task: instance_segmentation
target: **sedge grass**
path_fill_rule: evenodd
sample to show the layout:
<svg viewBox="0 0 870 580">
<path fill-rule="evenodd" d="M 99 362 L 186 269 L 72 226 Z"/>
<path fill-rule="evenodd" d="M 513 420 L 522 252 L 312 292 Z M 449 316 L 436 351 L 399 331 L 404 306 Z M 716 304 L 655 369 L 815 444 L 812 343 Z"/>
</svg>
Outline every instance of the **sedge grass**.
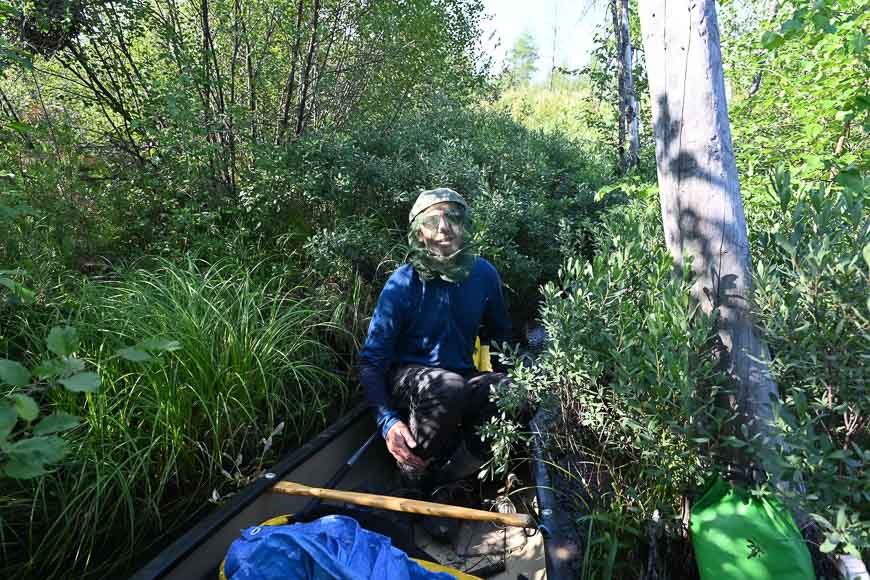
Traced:
<svg viewBox="0 0 870 580">
<path fill-rule="evenodd" d="M 317 430 L 348 399 L 348 389 L 331 371 L 335 361 L 323 338 L 336 330 L 328 321 L 328 314 L 277 278 L 258 283 L 252 273 L 228 262 L 206 267 L 191 262 L 182 266 L 165 263 L 153 271 L 136 270 L 114 283 L 89 284 L 82 293 L 76 314 L 70 321 L 83 336 L 83 356 L 98 368 L 103 382 L 100 392 L 84 398 L 60 391 L 52 393 L 51 407 L 80 415 L 84 423 L 72 435 L 73 450 L 66 465 L 36 482 L 4 482 L 0 497 L 17 509 L 3 520 L 6 531 L 0 538 L 26 539 L 24 547 L 14 548 L 3 573 L 44 577 L 114 576 L 130 569 L 131 562 L 203 510 L 213 489 L 233 487 L 227 471 L 247 470 L 249 476 L 262 464 L 263 440 L 283 421 L 283 447 L 297 444 Z M 178 341 L 180 348 L 141 365 L 113 356 L 117 348 L 155 337 Z"/>
</svg>

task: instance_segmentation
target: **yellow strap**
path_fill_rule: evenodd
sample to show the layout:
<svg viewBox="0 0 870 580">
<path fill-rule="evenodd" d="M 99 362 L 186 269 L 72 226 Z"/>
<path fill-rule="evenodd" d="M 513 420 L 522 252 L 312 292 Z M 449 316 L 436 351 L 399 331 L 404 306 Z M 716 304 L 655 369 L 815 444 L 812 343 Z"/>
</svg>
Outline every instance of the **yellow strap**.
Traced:
<svg viewBox="0 0 870 580">
<path fill-rule="evenodd" d="M 433 572 L 443 572 L 451 575 L 459 580 L 481 580 L 480 578 L 465 573 L 453 568 L 428 561 L 411 558 L 411 559 L 419 564 L 426 569 Z"/>
</svg>

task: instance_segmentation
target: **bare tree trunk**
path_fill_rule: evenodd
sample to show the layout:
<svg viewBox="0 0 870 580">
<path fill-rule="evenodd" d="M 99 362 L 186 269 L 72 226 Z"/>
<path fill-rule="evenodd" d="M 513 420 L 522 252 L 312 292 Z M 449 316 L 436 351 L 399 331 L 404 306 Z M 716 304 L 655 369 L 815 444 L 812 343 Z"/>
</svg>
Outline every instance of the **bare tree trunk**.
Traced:
<svg viewBox="0 0 870 580">
<path fill-rule="evenodd" d="M 223 184 L 226 191 L 232 194 L 236 193 L 236 156 L 234 124 L 232 116 L 228 114 L 227 101 L 224 92 L 224 83 L 218 59 L 210 24 L 210 9 L 208 0 L 201 0 L 202 55 L 205 84 L 205 94 L 208 101 L 213 101 L 214 110 L 210 110 L 211 104 L 207 104 L 207 117 L 211 118 L 216 112 L 217 120 L 221 124 L 221 129 L 215 129 L 214 135 L 221 148 L 219 156 L 220 169 L 223 179 Z"/>
<path fill-rule="evenodd" d="M 315 64 L 314 69 L 316 73 L 312 91 L 314 95 L 319 94 L 319 87 L 323 78 L 327 73 L 330 55 L 343 23 L 344 12 L 347 4 L 341 3 L 336 6 L 330 29 L 329 37 L 325 49 L 321 51 Z M 323 114 L 312 114 L 313 105 L 306 115 L 305 125 L 308 126 L 308 120 L 314 118 L 315 128 L 320 121 L 320 117 L 324 117 L 328 114 L 328 110 L 324 110 Z M 320 113 L 320 109 L 326 109 L 328 107 L 320 105 L 317 112 Z M 337 81 L 337 73 L 335 76 Z M 314 105 L 319 103 L 311 103 Z"/>
<path fill-rule="evenodd" d="M 304 9 L 304 0 L 298 0 L 297 7 L 296 21 L 294 32 L 294 43 L 292 51 L 291 66 L 284 92 L 284 97 L 282 107 L 282 112 L 276 132 L 275 143 L 277 145 L 281 144 L 289 123 L 289 113 L 295 91 L 296 71 L 298 60 L 301 41 L 301 27 Z"/>
<path fill-rule="evenodd" d="M 216 105 L 218 116 L 222 116 L 224 102 L 218 70 L 212 70 L 217 68 L 217 62 L 212 41 L 212 34 L 210 26 L 210 13 L 209 0 L 201 0 L 200 4 L 201 30 L 201 64 L 203 72 L 203 102 L 207 135 L 207 140 L 212 143 L 220 143 L 222 151 L 210 159 L 210 164 L 215 165 L 222 176 L 224 185 L 232 191 L 233 178 L 229 164 L 224 156 L 226 152 L 226 145 L 223 132 L 213 127 L 215 112 L 212 105 Z"/>
<path fill-rule="evenodd" d="M 309 92 L 311 71 L 315 53 L 317 48 L 317 31 L 319 24 L 320 0 L 314 0 L 313 10 L 311 20 L 311 35 L 305 65 L 302 76 L 300 90 L 301 92 L 295 131 L 295 134 L 298 138 L 304 132 L 306 115 L 306 108 Z"/>
<path fill-rule="evenodd" d="M 622 63 L 623 77 L 623 100 L 621 104 L 624 112 L 622 116 L 626 124 L 625 130 L 628 134 L 628 150 L 625 160 L 625 167 L 627 171 L 636 168 L 639 162 L 638 110 L 633 77 L 633 65 L 629 15 L 629 0 L 620 0 L 620 24 L 622 44 L 622 51 L 620 55 Z"/>
<path fill-rule="evenodd" d="M 678 269 L 684 268 L 688 257 L 695 275 L 694 297 L 707 313 L 718 308 L 717 331 L 722 347 L 722 366 L 733 379 L 736 392 L 735 405 L 751 434 L 760 434 L 772 451 L 779 440 L 771 427 L 773 412 L 771 398 L 777 396 L 777 387 L 768 368 L 769 352 L 751 315 L 752 271 L 746 227 L 729 125 L 717 19 L 714 0 L 647 0 L 641 3 L 641 21 L 651 95 L 659 187 L 666 243 Z"/>
<path fill-rule="evenodd" d="M 246 86 L 248 105 L 250 129 L 250 142 L 255 145 L 257 141 L 257 127 L 256 112 L 257 106 L 255 89 L 255 78 L 252 49 L 250 36 L 247 27 L 247 16 L 242 9 L 240 0 L 235 0 L 234 4 L 234 8 L 238 25 L 239 43 L 244 46 L 245 52 L 245 62 Z"/>
<path fill-rule="evenodd" d="M 12 103 L 10 101 L 5 93 L 2 89 L 2 85 L 0 85 L 0 100 L 3 104 L 6 110 L 8 115 L 11 120 L 17 123 L 21 123 L 21 119 Z"/>
<path fill-rule="evenodd" d="M 250 139 L 252 144 L 257 144 L 258 140 L 257 121 L 256 79 L 255 75 L 252 50 L 247 31 L 245 29 L 245 56 L 247 79 L 248 105 L 250 116 Z"/>
<path fill-rule="evenodd" d="M 626 130 L 625 113 L 625 81 L 623 56 L 624 50 L 624 41 L 620 24 L 619 13 L 619 4 L 620 0 L 611 0 L 611 8 L 614 34 L 616 41 L 616 62 L 618 86 L 617 93 L 617 108 L 618 112 L 617 119 L 618 126 L 617 155 L 618 171 L 620 175 L 624 174 L 626 170 L 625 145 Z"/>
</svg>

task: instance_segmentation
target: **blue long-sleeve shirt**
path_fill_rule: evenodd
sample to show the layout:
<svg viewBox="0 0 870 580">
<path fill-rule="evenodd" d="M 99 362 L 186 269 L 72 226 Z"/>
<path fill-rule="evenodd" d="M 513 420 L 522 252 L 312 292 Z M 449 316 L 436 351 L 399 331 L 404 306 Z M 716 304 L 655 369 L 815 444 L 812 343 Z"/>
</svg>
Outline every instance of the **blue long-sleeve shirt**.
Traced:
<svg viewBox="0 0 870 580">
<path fill-rule="evenodd" d="M 462 373 L 473 369 L 473 355 L 476 337 L 499 341 L 510 340 L 511 327 L 505 308 L 500 277 L 494 267 L 485 259 L 478 257 L 468 277 L 458 284 L 438 279 L 423 281 L 410 264 L 406 264 L 391 275 L 381 293 L 369 327 L 367 339 L 360 353 L 360 378 L 366 398 L 374 410 L 378 424 L 384 436 L 399 418 L 386 383 L 386 373 L 392 365 L 418 364 Z"/>
</svg>

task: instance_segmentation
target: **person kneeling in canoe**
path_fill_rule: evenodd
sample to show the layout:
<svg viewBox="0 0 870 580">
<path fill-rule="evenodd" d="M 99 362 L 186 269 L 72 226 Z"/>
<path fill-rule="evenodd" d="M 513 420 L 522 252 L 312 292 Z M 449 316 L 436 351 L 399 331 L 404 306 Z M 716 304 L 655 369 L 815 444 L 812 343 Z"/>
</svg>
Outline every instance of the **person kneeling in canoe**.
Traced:
<svg viewBox="0 0 870 580">
<path fill-rule="evenodd" d="M 477 373 L 472 359 L 478 334 L 498 343 L 511 339 L 511 326 L 505 310 L 501 280 L 494 266 L 476 253 L 472 240 L 471 213 L 464 198 L 452 189 L 441 188 L 422 192 L 410 210 L 409 261 L 392 274 L 381 292 L 360 357 L 360 378 L 366 397 L 374 410 L 381 432 L 407 483 L 430 481 L 444 483 L 473 475 L 485 462 L 490 451 L 477 430 L 497 411 L 489 392 L 506 377 L 504 373 Z"/>
</svg>

